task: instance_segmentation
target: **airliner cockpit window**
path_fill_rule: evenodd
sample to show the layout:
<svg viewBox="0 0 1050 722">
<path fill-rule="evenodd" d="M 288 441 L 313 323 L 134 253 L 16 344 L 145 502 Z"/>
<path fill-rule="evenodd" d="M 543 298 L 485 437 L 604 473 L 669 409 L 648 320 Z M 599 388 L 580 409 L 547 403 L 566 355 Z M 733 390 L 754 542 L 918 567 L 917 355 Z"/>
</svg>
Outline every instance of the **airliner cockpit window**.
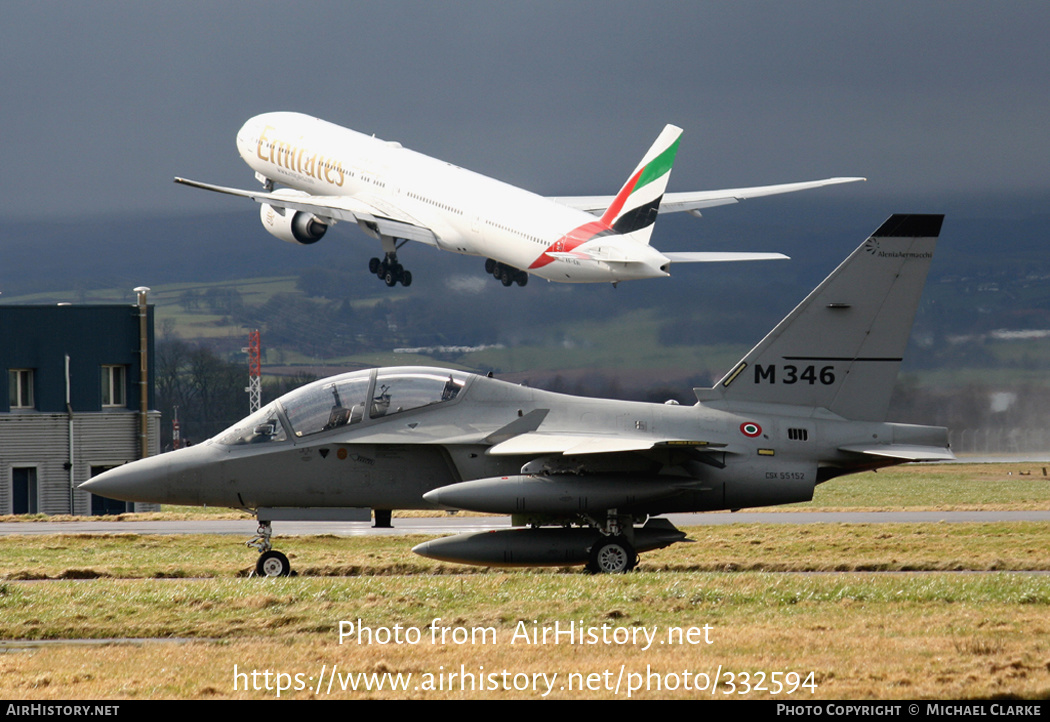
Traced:
<svg viewBox="0 0 1050 722">
<path fill-rule="evenodd" d="M 218 443 L 230 446 L 250 444 L 256 444 L 285 441 L 287 436 L 280 419 L 276 402 L 247 417 L 217 436 Z"/>
<path fill-rule="evenodd" d="M 396 371 L 378 374 L 370 408 L 370 418 L 376 418 L 430 405 L 451 401 L 457 397 L 465 384 L 465 376 L 456 372 L 443 372 L 436 369 L 432 371 L 421 369 L 417 371 Z"/>
<path fill-rule="evenodd" d="M 294 435 L 300 437 L 358 423 L 363 419 L 370 374 L 366 371 L 310 384 L 281 398 L 280 402 L 286 413 Z"/>
</svg>

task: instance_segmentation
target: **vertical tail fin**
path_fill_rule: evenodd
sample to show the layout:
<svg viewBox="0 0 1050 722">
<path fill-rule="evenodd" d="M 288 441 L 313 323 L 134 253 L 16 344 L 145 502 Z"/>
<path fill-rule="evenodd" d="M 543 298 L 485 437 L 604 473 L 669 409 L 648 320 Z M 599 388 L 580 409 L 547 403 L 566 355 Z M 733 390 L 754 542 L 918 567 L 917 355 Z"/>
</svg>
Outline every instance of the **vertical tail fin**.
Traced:
<svg viewBox="0 0 1050 722">
<path fill-rule="evenodd" d="M 888 405 L 943 220 L 943 215 L 893 215 L 738 363 L 713 389 L 695 389 L 698 398 L 822 407 L 847 419 L 885 421 Z"/>
<path fill-rule="evenodd" d="M 626 182 L 600 220 L 619 234 L 630 235 L 636 240 L 648 244 L 659 209 L 660 202 L 665 191 L 675 157 L 682 129 L 672 125 L 667 125 Z"/>
</svg>

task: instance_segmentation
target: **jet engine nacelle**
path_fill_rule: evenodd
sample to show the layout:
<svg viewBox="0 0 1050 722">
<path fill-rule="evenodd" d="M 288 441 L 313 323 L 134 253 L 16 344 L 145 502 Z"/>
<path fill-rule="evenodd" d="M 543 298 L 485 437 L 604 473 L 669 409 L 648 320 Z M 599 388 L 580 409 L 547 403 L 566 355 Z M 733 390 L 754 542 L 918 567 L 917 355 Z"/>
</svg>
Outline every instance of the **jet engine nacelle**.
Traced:
<svg viewBox="0 0 1050 722">
<path fill-rule="evenodd" d="M 309 245 L 323 238 L 329 226 L 313 214 L 305 211 L 296 211 L 291 209 L 278 207 L 263 203 L 260 207 L 260 217 L 264 227 L 270 234 L 284 241 L 301 245 Z"/>
</svg>

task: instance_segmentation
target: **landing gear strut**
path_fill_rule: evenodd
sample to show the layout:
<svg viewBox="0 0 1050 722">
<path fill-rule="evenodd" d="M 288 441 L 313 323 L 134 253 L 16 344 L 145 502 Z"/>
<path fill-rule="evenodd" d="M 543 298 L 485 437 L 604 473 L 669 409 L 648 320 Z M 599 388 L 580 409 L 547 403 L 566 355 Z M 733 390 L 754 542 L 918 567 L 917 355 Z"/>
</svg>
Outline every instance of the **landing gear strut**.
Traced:
<svg viewBox="0 0 1050 722">
<path fill-rule="evenodd" d="M 271 543 L 272 533 L 271 522 L 260 520 L 258 529 L 255 537 L 245 544 L 261 553 L 256 565 L 255 575 L 268 577 L 285 576 L 291 575 L 291 568 L 289 560 L 283 553 L 273 550 Z"/>
<path fill-rule="evenodd" d="M 520 286 L 525 286 L 528 281 L 528 273 L 502 263 L 497 262 L 492 259 L 486 259 L 485 264 L 486 273 L 491 274 L 505 286 L 509 286 L 516 282 Z"/>
<path fill-rule="evenodd" d="M 412 275 L 410 271 L 405 270 L 398 261 L 396 252 L 388 252 L 383 260 L 373 257 L 369 263 L 369 271 L 377 276 L 386 283 L 387 287 L 393 287 L 399 282 L 406 287 L 410 286 L 412 281 Z"/>
</svg>

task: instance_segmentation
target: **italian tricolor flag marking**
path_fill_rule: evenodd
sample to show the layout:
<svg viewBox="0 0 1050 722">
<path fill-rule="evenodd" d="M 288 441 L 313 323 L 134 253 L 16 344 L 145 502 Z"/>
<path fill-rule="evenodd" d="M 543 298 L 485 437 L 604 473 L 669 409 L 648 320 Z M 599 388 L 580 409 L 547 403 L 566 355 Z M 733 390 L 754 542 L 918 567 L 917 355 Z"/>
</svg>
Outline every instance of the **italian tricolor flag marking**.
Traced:
<svg viewBox="0 0 1050 722">
<path fill-rule="evenodd" d="M 745 422 L 740 425 L 740 430 L 742 434 L 749 438 L 756 438 L 762 434 L 762 430 L 761 426 L 753 422 Z"/>
</svg>

